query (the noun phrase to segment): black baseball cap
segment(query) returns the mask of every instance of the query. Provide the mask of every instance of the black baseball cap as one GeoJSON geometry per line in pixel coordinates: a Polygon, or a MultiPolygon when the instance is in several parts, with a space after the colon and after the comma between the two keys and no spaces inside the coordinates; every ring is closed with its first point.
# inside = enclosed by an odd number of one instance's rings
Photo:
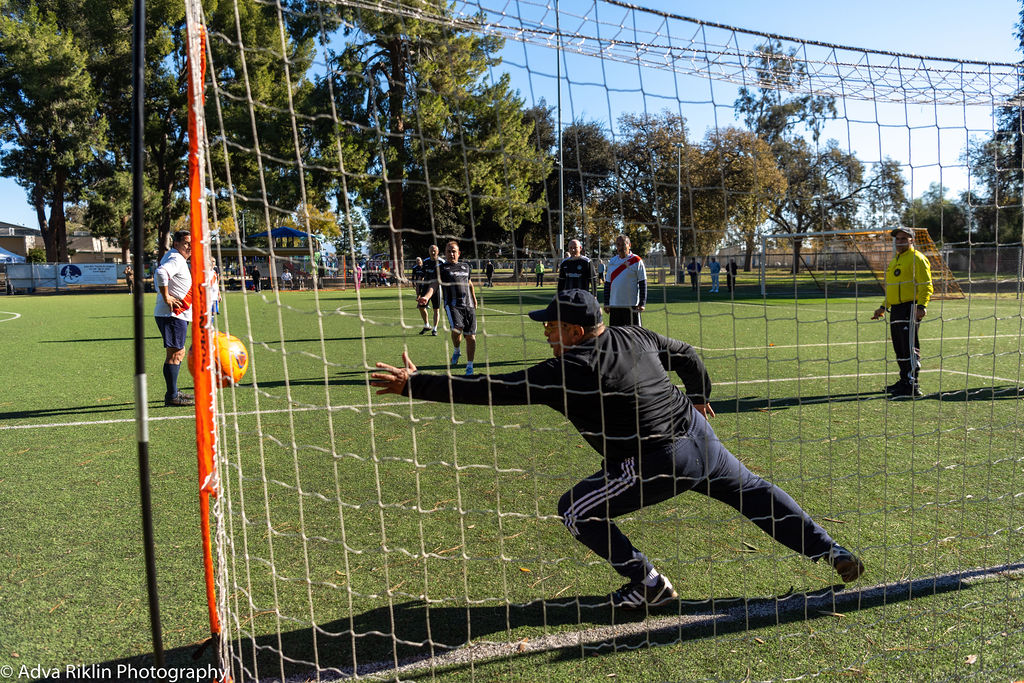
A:
{"type": "Polygon", "coordinates": [[[914,230],[908,227],[901,226],[892,229],[890,234],[894,237],[901,233],[909,235],[912,239],[914,236],[914,230]]]}
{"type": "Polygon", "coordinates": [[[556,294],[545,309],[530,311],[528,315],[533,320],[542,322],[557,321],[587,327],[595,326],[603,321],[601,308],[596,298],[588,291],[581,289],[567,289],[556,294]]]}

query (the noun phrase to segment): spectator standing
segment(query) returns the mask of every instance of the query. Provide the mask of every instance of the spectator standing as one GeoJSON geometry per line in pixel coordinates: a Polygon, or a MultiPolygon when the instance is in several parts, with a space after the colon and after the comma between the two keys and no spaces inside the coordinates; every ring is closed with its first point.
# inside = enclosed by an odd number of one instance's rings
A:
{"type": "Polygon", "coordinates": [[[687,266],[687,272],[690,279],[692,291],[697,292],[699,288],[699,275],[701,268],[701,264],[696,261],[695,257],[692,257],[691,260],[687,266]]]}
{"type": "Polygon", "coordinates": [[[641,314],[645,309],[647,290],[646,271],[642,259],[637,255],[631,253],[631,240],[624,234],[620,234],[615,241],[616,254],[612,256],[607,267],[604,294],[604,310],[609,313],[609,326],[642,325],[641,314]]]}
{"type": "Polygon", "coordinates": [[[730,259],[730,260],[726,267],[727,283],[727,287],[730,292],[733,292],[736,282],[737,266],[734,259],[730,259]]]}
{"type": "Polygon", "coordinates": [[[260,281],[261,275],[254,261],[253,266],[251,270],[251,274],[253,283],[253,290],[257,293],[261,291],[261,283],[260,281]]]}
{"type": "Polygon", "coordinates": [[[538,259],[536,262],[534,270],[535,274],[535,287],[540,287],[543,285],[543,281],[545,269],[545,267],[542,260],[538,259]]]}
{"type": "Polygon", "coordinates": [[[134,273],[133,268],[130,262],[125,265],[124,271],[124,275],[129,295],[132,294],[134,290],[134,273]]]}
{"type": "Polygon", "coordinates": [[[715,293],[719,292],[719,288],[721,265],[714,256],[712,257],[709,266],[709,271],[711,278],[711,287],[710,292],[715,293]]]}
{"type": "Polygon", "coordinates": [[[485,282],[484,286],[489,287],[493,287],[494,265],[492,261],[489,258],[486,262],[485,269],[486,282],[485,282]]]}

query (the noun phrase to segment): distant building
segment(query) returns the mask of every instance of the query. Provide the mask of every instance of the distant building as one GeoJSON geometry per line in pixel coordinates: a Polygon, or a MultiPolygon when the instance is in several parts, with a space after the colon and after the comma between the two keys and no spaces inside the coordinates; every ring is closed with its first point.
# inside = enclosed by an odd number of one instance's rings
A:
{"type": "Polygon", "coordinates": [[[0,246],[8,251],[26,258],[29,250],[35,248],[44,248],[41,232],[35,228],[28,228],[23,226],[0,221],[0,246]]]}
{"type": "Polygon", "coordinates": [[[113,263],[121,261],[121,249],[112,245],[108,239],[93,236],[90,232],[83,230],[77,230],[68,233],[68,247],[71,263],[113,263]]]}
{"type": "MultiPolygon", "coordinates": [[[[121,261],[121,249],[112,245],[106,238],[99,238],[84,230],[75,230],[68,233],[68,247],[71,263],[112,263],[121,261]]],[[[45,247],[41,232],[38,228],[30,228],[0,221],[0,247],[20,256],[27,257],[29,249],[45,247]]]]}

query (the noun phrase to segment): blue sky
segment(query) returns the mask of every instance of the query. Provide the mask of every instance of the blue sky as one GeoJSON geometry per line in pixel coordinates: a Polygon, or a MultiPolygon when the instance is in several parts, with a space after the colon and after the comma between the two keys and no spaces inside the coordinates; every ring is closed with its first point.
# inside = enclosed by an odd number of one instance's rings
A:
{"type": "MultiPolygon", "coordinates": [[[[862,0],[853,3],[815,0],[787,0],[772,3],[761,0],[723,0],[716,4],[659,0],[633,1],[637,4],[685,16],[741,28],[866,49],[995,62],[1017,62],[1021,58],[1012,34],[1021,5],[1015,0],[975,0],[969,4],[944,0],[862,0]]],[[[605,122],[616,117],[622,108],[586,83],[595,80],[589,68],[569,74],[573,86],[563,85],[563,120],[581,118],[605,122]]],[[[929,159],[920,150],[912,164],[912,193],[918,195],[940,176],[943,183],[957,189],[966,182],[955,161],[964,134],[940,141],[946,150],[943,158],[929,159]]],[[[509,49],[510,61],[529,62],[530,71],[512,68],[514,82],[528,102],[542,96],[554,105],[554,66],[543,50],[531,49],[525,57],[521,46],[516,54],[509,49]]],[[[728,109],[734,96],[728,89],[711,96],[714,104],[684,109],[693,136],[699,137],[707,127],[737,124],[728,109]]],[[[847,129],[829,130],[828,135],[842,138],[866,160],[914,145],[909,141],[888,141],[868,124],[864,137],[847,129]]],[[[0,177],[0,217],[2,221],[35,227],[35,217],[23,190],[12,180],[0,177]]],[[[677,91],[666,72],[645,72],[640,92],[628,93],[630,105],[637,109],[638,95],[642,96],[642,106],[655,111],[676,103],[658,93],[669,84],[669,94],[677,91]]],[[[569,15],[586,13],[591,2],[561,0],[561,9],[569,15]]],[[[961,134],[974,131],[968,123],[961,134]]],[[[924,148],[936,145],[926,140],[924,148]]],[[[853,110],[849,117],[860,118],[853,110]]],[[[570,18],[561,25],[566,30],[570,18]]]]}

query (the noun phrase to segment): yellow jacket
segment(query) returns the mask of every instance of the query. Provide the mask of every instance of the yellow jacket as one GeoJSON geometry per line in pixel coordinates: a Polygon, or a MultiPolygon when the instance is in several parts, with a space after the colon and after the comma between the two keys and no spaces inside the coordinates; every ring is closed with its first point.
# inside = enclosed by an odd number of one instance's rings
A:
{"type": "Polygon", "coordinates": [[[886,272],[885,287],[885,307],[889,308],[897,304],[915,301],[918,306],[927,307],[933,292],[933,288],[929,261],[923,254],[911,247],[906,252],[896,255],[888,265],[886,272]]]}

